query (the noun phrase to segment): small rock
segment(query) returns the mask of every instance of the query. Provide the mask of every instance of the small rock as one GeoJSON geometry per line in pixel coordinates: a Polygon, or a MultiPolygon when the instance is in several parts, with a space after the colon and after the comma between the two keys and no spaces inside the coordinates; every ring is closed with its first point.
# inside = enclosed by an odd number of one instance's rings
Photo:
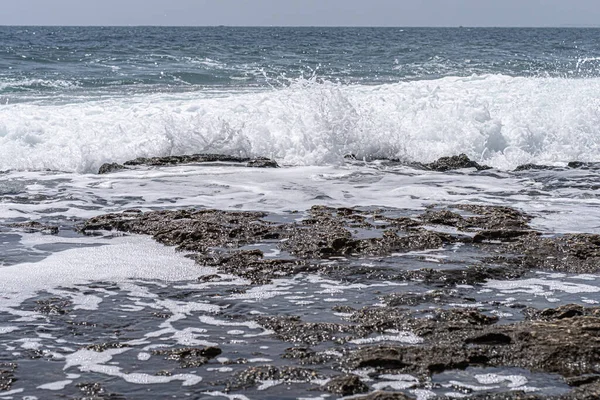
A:
{"type": "Polygon", "coordinates": [[[248,167],[259,168],[278,168],[279,166],[276,161],[270,159],[264,158],[256,158],[258,159],[253,159],[247,162],[246,166],[248,167]]]}
{"type": "Polygon", "coordinates": [[[369,389],[367,385],[361,381],[359,377],[355,375],[346,375],[342,376],[335,377],[322,387],[322,389],[328,391],[328,392],[345,396],[353,395],[367,392],[369,389]]]}
{"type": "Polygon", "coordinates": [[[120,164],[116,163],[105,163],[99,168],[98,173],[99,174],[106,174],[122,170],[127,169],[126,167],[120,164]]]}
{"type": "Polygon", "coordinates": [[[476,162],[471,160],[464,154],[461,154],[457,156],[446,157],[442,157],[435,161],[431,163],[422,165],[427,169],[442,172],[459,169],[466,168],[476,168],[478,171],[492,169],[489,166],[481,165],[476,162]]]}

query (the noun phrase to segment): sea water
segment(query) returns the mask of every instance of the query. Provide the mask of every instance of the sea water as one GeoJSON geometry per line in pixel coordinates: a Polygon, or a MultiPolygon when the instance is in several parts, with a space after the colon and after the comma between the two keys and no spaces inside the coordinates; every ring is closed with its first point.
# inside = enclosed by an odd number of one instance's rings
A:
{"type": "MultiPolygon", "coordinates": [[[[308,274],[284,278],[267,285],[251,287],[239,277],[222,275],[219,280],[199,284],[196,278],[216,272],[142,236],[109,233],[91,237],[78,234],[75,227],[88,217],[135,208],[143,210],[195,208],[266,211],[275,221],[301,218],[312,205],[383,208],[414,216],[430,205],[463,203],[513,206],[534,216],[532,226],[548,234],[575,232],[600,233],[600,167],[566,168],[569,161],[600,162],[600,29],[263,28],[43,27],[0,27],[0,353],[2,360],[18,362],[20,376],[6,398],[49,398],[55,394],[82,395],[77,384],[100,381],[109,391],[129,396],[220,398],[321,398],[307,386],[291,394],[281,382],[264,382],[258,389],[242,394],[225,394],[224,387],[211,384],[251,365],[286,365],[279,356],[288,345],[252,321],[255,315],[301,315],[306,321],[343,321],[344,315],[331,311],[333,305],[376,306],[384,294],[429,290],[421,284],[379,281],[347,282],[308,274]],[[143,157],[213,152],[244,157],[266,156],[277,160],[281,169],[255,169],[219,164],[145,168],[98,176],[100,165],[143,157]],[[168,376],[156,376],[161,360],[150,352],[160,347],[218,345],[225,351],[219,362],[168,376]],[[409,165],[461,153],[494,169],[477,173],[467,170],[445,173],[419,170],[409,165]],[[35,301],[67,300],[72,308],[70,318],[91,323],[78,328],[35,311],[35,301]],[[10,225],[32,220],[61,227],[57,235],[31,232],[10,225]],[[86,344],[119,339],[129,346],[98,353],[83,348],[86,344]],[[548,165],[555,169],[513,171],[525,163],[548,165]],[[233,357],[246,359],[246,365],[228,363],[233,357]],[[167,320],[152,318],[152,313],[169,313],[167,320]]],[[[537,273],[518,281],[490,281],[473,291],[473,306],[499,302],[508,306],[495,310],[505,323],[523,319],[508,305],[517,302],[540,308],[572,303],[591,305],[600,302],[599,276],[537,273]]],[[[555,377],[518,369],[449,372],[435,377],[438,390],[415,389],[419,379],[408,376],[382,376],[370,387],[402,390],[420,398],[453,392],[457,387],[474,391],[519,388],[550,394],[564,392],[564,384],[555,377]]],[[[445,260],[468,265],[473,256],[462,249],[441,249],[424,253],[396,254],[388,261],[398,268],[433,267],[445,260]]],[[[361,339],[359,343],[413,343],[421,339],[408,332],[393,332],[361,339]]],[[[276,257],[279,250],[266,242],[263,251],[276,257]]],[[[367,265],[378,260],[359,260],[367,265]]]]}

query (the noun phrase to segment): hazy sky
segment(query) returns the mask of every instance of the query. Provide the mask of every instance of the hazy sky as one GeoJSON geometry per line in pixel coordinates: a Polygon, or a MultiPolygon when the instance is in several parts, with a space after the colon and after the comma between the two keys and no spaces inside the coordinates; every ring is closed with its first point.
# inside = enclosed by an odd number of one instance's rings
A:
{"type": "Polygon", "coordinates": [[[0,25],[243,25],[247,26],[262,25],[356,26],[582,26],[600,26],[600,0],[0,0],[0,25]]]}

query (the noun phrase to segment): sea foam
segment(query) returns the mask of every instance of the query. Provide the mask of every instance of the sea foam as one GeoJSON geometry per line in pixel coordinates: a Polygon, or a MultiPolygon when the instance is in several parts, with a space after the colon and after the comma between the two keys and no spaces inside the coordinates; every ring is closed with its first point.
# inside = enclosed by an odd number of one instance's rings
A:
{"type": "Polygon", "coordinates": [[[340,163],[350,152],[360,158],[397,158],[402,160],[428,162],[442,156],[463,153],[474,159],[501,169],[510,169],[527,162],[552,164],[573,160],[600,161],[600,78],[576,79],[508,77],[499,74],[461,78],[455,77],[372,86],[362,85],[343,85],[313,80],[299,80],[286,87],[263,91],[239,93],[207,94],[202,91],[174,94],[160,93],[108,98],[90,97],[84,101],[5,104],[0,106],[0,169],[32,170],[51,169],[84,173],[93,172],[104,162],[121,162],[141,156],[159,156],[190,153],[211,152],[245,156],[269,156],[286,165],[319,165],[340,163]]]}

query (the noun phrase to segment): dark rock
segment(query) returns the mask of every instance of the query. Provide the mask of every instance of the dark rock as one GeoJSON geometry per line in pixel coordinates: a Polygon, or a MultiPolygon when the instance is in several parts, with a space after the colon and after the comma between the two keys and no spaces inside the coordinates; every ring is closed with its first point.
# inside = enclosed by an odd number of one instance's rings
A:
{"type": "Polygon", "coordinates": [[[546,170],[555,169],[555,167],[546,165],[528,164],[518,165],[514,170],[515,171],[538,170],[546,170]]]}
{"type": "Polygon", "coordinates": [[[243,389],[256,386],[261,382],[270,380],[283,381],[284,383],[299,382],[304,382],[308,383],[314,380],[325,378],[314,370],[295,367],[283,367],[279,368],[274,366],[261,366],[259,367],[251,367],[235,374],[228,384],[228,389],[243,389]]]}
{"type": "Polygon", "coordinates": [[[396,392],[376,391],[371,393],[364,396],[355,396],[351,398],[354,400],[412,400],[413,398],[406,395],[402,393],[396,392]]]}
{"type": "Polygon", "coordinates": [[[392,346],[364,347],[352,353],[347,360],[349,368],[371,367],[382,369],[393,369],[408,373],[416,373],[424,376],[449,370],[473,367],[518,367],[540,372],[557,373],[567,377],[600,373],[600,317],[574,317],[566,319],[551,321],[533,321],[503,325],[486,326],[470,324],[463,324],[459,329],[451,323],[441,322],[429,326],[428,343],[422,346],[408,346],[400,347],[392,346]]]}
{"type": "Polygon", "coordinates": [[[508,246],[508,251],[512,251],[520,254],[523,256],[521,261],[523,266],[530,269],[558,271],[572,273],[597,273],[600,269],[600,235],[592,234],[567,234],[562,236],[546,238],[535,235],[531,235],[525,236],[515,243],[508,246]]]}
{"type": "Polygon", "coordinates": [[[0,391],[6,391],[11,390],[13,383],[17,381],[14,375],[17,368],[17,363],[0,363],[0,391]]]}
{"type": "Polygon", "coordinates": [[[151,354],[166,356],[165,359],[168,360],[178,361],[181,368],[193,368],[207,363],[211,359],[216,357],[222,353],[222,349],[215,347],[207,347],[205,348],[183,348],[159,350],[153,350],[151,354]]]}
{"type": "Polygon", "coordinates": [[[98,174],[106,174],[118,171],[127,169],[125,166],[117,163],[106,163],[102,165],[101,166],[98,171],[98,174]]]}
{"type": "Polygon", "coordinates": [[[472,300],[462,298],[457,290],[437,289],[425,292],[406,292],[394,293],[383,297],[383,301],[390,307],[407,306],[414,306],[425,303],[447,304],[459,300],[467,302],[472,302],[472,300]]]}
{"type": "Polygon", "coordinates": [[[536,235],[539,233],[529,230],[484,230],[476,233],[473,238],[473,242],[478,243],[485,241],[500,241],[504,242],[511,241],[517,238],[524,236],[532,235],[536,235]]]}
{"type": "Polygon", "coordinates": [[[246,166],[248,167],[259,168],[278,168],[279,166],[276,161],[266,158],[257,158],[251,160],[247,162],[246,166]]]}
{"type": "Polygon", "coordinates": [[[457,156],[446,157],[442,157],[435,161],[431,163],[422,165],[427,169],[442,172],[459,169],[466,168],[476,168],[478,171],[483,170],[492,169],[489,166],[481,165],[476,162],[471,160],[464,154],[461,154],[457,156]]]}
{"type": "Polygon", "coordinates": [[[146,157],[139,157],[133,160],[128,161],[124,163],[127,166],[139,166],[143,165],[150,166],[164,166],[182,164],[199,163],[222,162],[230,162],[239,163],[251,161],[249,160],[251,159],[240,157],[216,154],[194,154],[190,155],[172,156],[144,158],[146,157]]]}
{"type": "Polygon", "coordinates": [[[534,320],[539,320],[550,321],[581,316],[593,316],[597,317],[600,316],[600,307],[585,307],[575,304],[568,304],[555,308],[551,308],[540,310],[529,308],[523,310],[523,314],[529,319],[534,320]]]}
{"type": "Polygon", "coordinates": [[[158,241],[166,245],[175,245],[182,250],[203,252],[212,247],[237,247],[266,239],[272,239],[278,237],[278,226],[261,220],[266,214],[253,212],[233,212],[214,210],[191,210],[169,211],[165,210],[136,214],[132,213],[110,214],[92,218],[83,224],[82,231],[105,230],[117,230],[151,235],[158,241]]]}
{"type": "Polygon", "coordinates": [[[600,163],[598,162],[589,162],[573,161],[568,163],[568,167],[570,168],[585,169],[600,169],[600,163]]]}
{"type": "Polygon", "coordinates": [[[44,224],[36,221],[27,221],[29,222],[10,224],[9,227],[21,229],[29,233],[35,233],[39,232],[54,235],[58,234],[59,230],[58,226],[44,224]]]}
{"type": "Polygon", "coordinates": [[[104,342],[106,343],[93,344],[85,346],[84,348],[88,350],[92,350],[96,352],[102,352],[109,349],[117,349],[130,347],[129,345],[125,343],[115,342],[104,342]]]}
{"type": "Polygon", "coordinates": [[[345,375],[332,378],[329,382],[322,387],[322,390],[328,391],[328,392],[345,396],[353,395],[368,392],[369,389],[367,385],[363,383],[359,377],[355,375],[345,375]]]}
{"type": "Polygon", "coordinates": [[[73,304],[68,300],[56,297],[52,297],[47,299],[41,300],[36,300],[35,302],[37,305],[34,310],[43,314],[54,315],[64,315],[72,311],[68,308],[73,304]]]}
{"type": "Polygon", "coordinates": [[[302,272],[314,272],[318,270],[318,266],[310,264],[300,260],[264,259],[263,254],[260,250],[243,250],[226,254],[218,255],[198,255],[194,258],[199,264],[216,267],[223,273],[228,274],[234,274],[249,280],[254,284],[265,284],[278,277],[292,275],[302,272]]]}

